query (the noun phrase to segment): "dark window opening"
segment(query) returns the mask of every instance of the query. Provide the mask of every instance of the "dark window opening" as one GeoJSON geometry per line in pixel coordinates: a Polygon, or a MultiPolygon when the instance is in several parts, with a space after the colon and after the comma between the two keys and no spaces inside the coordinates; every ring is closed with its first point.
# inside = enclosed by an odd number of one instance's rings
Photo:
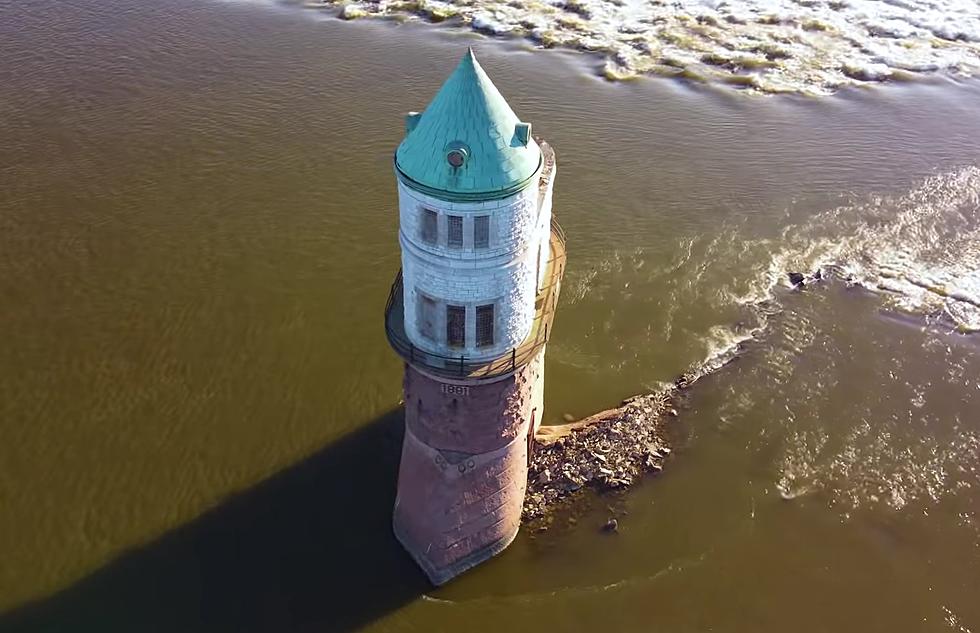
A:
{"type": "Polygon", "coordinates": [[[490,304],[491,305],[477,306],[476,311],[476,343],[477,347],[493,346],[494,342],[494,305],[490,304]]]}
{"type": "Polygon", "coordinates": [[[421,223],[421,238],[425,243],[435,244],[438,240],[438,213],[429,209],[424,209],[422,214],[421,223]]]}
{"type": "Polygon", "coordinates": [[[458,249],[463,247],[463,220],[462,216],[454,216],[450,215],[448,218],[448,246],[451,248],[456,248],[458,249]]]}
{"type": "Polygon", "coordinates": [[[465,344],[465,306],[459,306],[447,305],[447,345],[454,347],[463,347],[465,344]]]}
{"type": "Polygon", "coordinates": [[[474,218],[474,248],[481,249],[489,248],[489,216],[478,216],[474,218]]]}

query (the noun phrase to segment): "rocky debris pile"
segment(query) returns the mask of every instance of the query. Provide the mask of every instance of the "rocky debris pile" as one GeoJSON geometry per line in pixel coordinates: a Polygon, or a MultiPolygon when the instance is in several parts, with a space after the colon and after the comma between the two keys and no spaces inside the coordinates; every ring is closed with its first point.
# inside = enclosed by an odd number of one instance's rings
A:
{"type": "Polygon", "coordinates": [[[569,424],[541,427],[535,437],[522,515],[524,521],[537,523],[538,530],[547,529],[551,521],[550,510],[561,501],[586,488],[602,492],[623,490],[629,487],[645,472],[662,472],[666,458],[672,453],[665,434],[667,420],[678,416],[677,406],[686,396],[686,392],[695,382],[737,359],[744,348],[743,342],[694,366],[660,391],[631,397],[623,401],[618,408],[607,410],[569,424]]]}
{"type": "Polygon", "coordinates": [[[524,521],[530,521],[543,517],[550,506],[586,487],[604,491],[629,487],[642,473],[662,470],[664,461],[671,451],[664,434],[665,418],[678,415],[674,406],[674,396],[690,382],[690,377],[681,377],[672,387],[657,393],[635,396],[624,401],[619,408],[602,412],[578,422],[557,427],[543,427],[535,442],[523,512],[524,521]]]}

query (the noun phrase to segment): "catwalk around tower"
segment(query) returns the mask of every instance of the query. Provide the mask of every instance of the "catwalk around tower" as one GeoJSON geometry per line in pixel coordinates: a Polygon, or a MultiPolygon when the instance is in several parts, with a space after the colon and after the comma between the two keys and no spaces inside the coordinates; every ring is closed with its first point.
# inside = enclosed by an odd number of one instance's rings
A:
{"type": "Polygon", "coordinates": [[[543,414],[544,359],[565,263],[565,237],[551,214],[555,159],[550,146],[531,135],[531,125],[518,118],[469,50],[425,110],[405,116],[405,136],[395,154],[402,265],[391,291],[384,316],[389,343],[404,360],[405,432],[393,518],[394,534],[435,584],[440,584],[502,551],[512,542],[519,528],[533,438],[543,414]]]}

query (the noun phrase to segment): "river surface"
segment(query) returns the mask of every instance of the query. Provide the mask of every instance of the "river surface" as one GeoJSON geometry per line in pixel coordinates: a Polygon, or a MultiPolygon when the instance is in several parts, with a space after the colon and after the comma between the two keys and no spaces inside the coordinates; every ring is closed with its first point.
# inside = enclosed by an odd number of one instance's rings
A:
{"type": "Polygon", "coordinates": [[[848,91],[826,98],[754,97],[662,79],[611,84],[593,76],[593,59],[576,53],[530,50],[526,43],[398,22],[343,23],[295,6],[205,0],[0,2],[0,631],[598,631],[980,631],[980,178],[980,84],[944,79],[848,91]],[[670,428],[675,450],[666,471],[617,496],[584,497],[573,518],[539,534],[524,531],[506,553],[442,588],[431,589],[391,537],[389,523],[398,453],[401,364],[385,342],[381,313],[399,263],[392,153],[401,136],[403,112],[423,108],[469,43],[512,106],[558,151],[555,211],[569,236],[566,280],[547,361],[547,423],[604,409],[743,344],[738,359],[695,384],[670,428]],[[822,267],[839,279],[798,292],[787,288],[785,272],[822,267]],[[619,534],[599,533],[610,513],[620,517],[619,534]]]}

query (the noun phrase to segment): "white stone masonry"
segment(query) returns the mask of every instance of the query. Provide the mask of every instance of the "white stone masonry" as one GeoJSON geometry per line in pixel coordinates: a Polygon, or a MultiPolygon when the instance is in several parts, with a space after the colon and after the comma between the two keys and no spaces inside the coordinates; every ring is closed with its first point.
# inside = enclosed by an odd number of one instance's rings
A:
{"type": "Polygon", "coordinates": [[[550,235],[551,200],[550,187],[545,195],[540,195],[536,179],[529,187],[508,198],[483,202],[456,203],[433,198],[398,183],[403,278],[406,333],[415,345],[425,351],[452,357],[464,356],[476,360],[501,356],[522,343],[529,333],[533,322],[538,282],[548,258],[548,242],[550,235]],[[464,306],[466,311],[465,347],[450,347],[447,343],[446,305],[464,306]],[[476,307],[494,304],[494,345],[481,347],[476,346],[476,307]],[[433,339],[423,335],[420,322],[420,294],[435,302],[432,325],[433,339]],[[474,248],[474,223],[478,216],[489,216],[489,245],[485,248],[474,248]],[[424,240],[422,226],[425,209],[438,213],[438,234],[435,244],[424,240]],[[448,246],[449,216],[461,216],[463,224],[463,244],[461,249],[448,246]]]}

